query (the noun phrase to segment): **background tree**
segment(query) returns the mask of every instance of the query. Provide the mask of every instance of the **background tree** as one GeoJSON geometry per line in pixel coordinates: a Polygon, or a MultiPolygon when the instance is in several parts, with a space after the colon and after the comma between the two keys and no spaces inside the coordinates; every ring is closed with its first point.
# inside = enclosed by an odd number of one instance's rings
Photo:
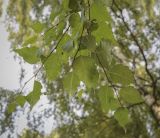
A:
{"type": "Polygon", "coordinates": [[[35,75],[30,78],[24,85],[19,95],[15,97],[13,101],[9,104],[8,113],[12,113],[18,104],[22,106],[27,102],[33,107],[40,98],[42,86],[46,89],[45,93],[48,97],[50,101],[55,103],[54,115],[59,123],[59,126],[53,135],[73,137],[90,137],[94,135],[96,137],[114,137],[118,136],[127,137],[158,137],[158,128],[160,119],[159,110],[159,82],[159,52],[159,21],[158,0],[137,0],[133,1],[123,0],[102,0],[98,1],[94,0],[56,0],[52,1],[48,0],[36,0],[20,1],[16,0],[14,2],[9,0],[8,11],[8,30],[10,34],[9,38],[12,43],[13,50],[27,62],[35,65],[35,75]],[[35,79],[33,91],[27,95],[23,95],[23,89],[33,77],[35,79]],[[77,115],[79,110],[82,115],[77,115]],[[115,135],[111,133],[116,131],[115,135]]]}

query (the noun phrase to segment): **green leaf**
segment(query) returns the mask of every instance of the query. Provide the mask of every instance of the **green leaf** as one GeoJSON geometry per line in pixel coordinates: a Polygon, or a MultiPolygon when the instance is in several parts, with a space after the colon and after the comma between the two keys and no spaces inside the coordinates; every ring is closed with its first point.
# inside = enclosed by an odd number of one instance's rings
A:
{"type": "Polygon", "coordinates": [[[35,105],[40,98],[42,86],[40,82],[36,81],[34,83],[33,91],[29,93],[26,97],[26,99],[29,103],[31,106],[32,107],[35,105]]]}
{"type": "Polygon", "coordinates": [[[22,107],[23,107],[26,101],[25,97],[21,95],[18,95],[15,100],[17,104],[18,104],[22,107]]]}
{"type": "Polygon", "coordinates": [[[135,88],[131,87],[124,87],[126,88],[122,88],[120,91],[120,96],[125,102],[133,104],[136,103],[142,102],[143,101],[139,93],[135,88]]]}
{"type": "MultiPolygon", "coordinates": [[[[97,47],[96,52],[103,66],[104,67],[108,69],[112,67],[111,64],[113,57],[111,53],[113,46],[110,44],[111,43],[105,40],[102,40],[100,44],[101,45],[97,47]]],[[[97,58],[96,59],[98,64],[100,63],[98,61],[97,58]]]]}
{"type": "Polygon", "coordinates": [[[97,30],[92,33],[96,38],[96,39],[98,42],[102,39],[104,38],[105,39],[109,40],[114,43],[116,43],[111,29],[111,26],[106,23],[99,23],[98,26],[99,26],[97,30]]]}
{"type": "Polygon", "coordinates": [[[102,110],[108,112],[110,110],[114,110],[119,107],[119,103],[118,102],[114,97],[114,92],[111,87],[106,86],[102,86],[98,91],[98,96],[101,104],[102,110]]]}
{"type": "Polygon", "coordinates": [[[94,51],[96,48],[96,41],[94,36],[90,35],[85,35],[87,36],[83,36],[81,39],[81,44],[80,48],[83,49],[90,49],[88,50],[94,51]]]}
{"type": "MultiPolygon", "coordinates": [[[[59,44],[59,48],[60,46],[62,48],[62,51],[60,52],[65,52],[69,53],[70,52],[74,49],[73,45],[73,41],[70,36],[66,34],[63,38],[59,44]]],[[[61,49],[57,49],[60,51],[61,49]]],[[[70,54],[69,56],[71,56],[70,54]]]]}
{"type": "Polygon", "coordinates": [[[9,104],[7,110],[8,113],[10,114],[16,110],[16,103],[14,102],[10,103],[9,104]]]}
{"type": "Polygon", "coordinates": [[[80,50],[77,55],[77,57],[80,56],[90,56],[91,55],[91,51],[90,51],[87,49],[83,50],[80,50]]]}
{"type": "Polygon", "coordinates": [[[40,59],[37,55],[38,49],[40,48],[34,47],[26,47],[19,49],[17,49],[13,50],[17,53],[22,57],[23,57],[23,59],[27,62],[31,64],[34,64],[38,62],[39,60],[40,62],[40,59]]]}
{"type": "Polygon", "coordinates": [[[77,26],[80,22],[80,17],[79,13],[74,13],[70,16],[69,21],[69,22],[72,28],[77,27],[77,26]]]}
{"type": "Polygon", "coordinates": [[[69,5],[68,6],[71,10],[71,12],[76,12],[80,11],[80,4],[81,0],[69,0],[69,5]]]}
{"type": "Polygon", "coordinates": [[[93,19],[91,22],[90,26],[89,27],[89,31],[92,31],[90,32],[97,30],[98,28],[99,27],[96,19],[93,19]]]}
{"type": "Polygon", "coordinates": [[[7,112],[10,114],[15,111],[15,110],[18,104],[19,105],[22,107],[23,107],[26,101],[25,97],[21,95],[19,95],[15,97],[14,102],[9,103],[8,105],[7,112]]]}
{"type": "Polygon", "coordinates": [[[80,79],[79,81],[77,75],[73,72],[71,72],[69,73],[64,77],[63,82],[64,89],[72,96],[77,89],[78,85],[79,87],[80,81],[80,79]]]}
{"type": "Polygon", "coordinates": [[[129,116],[129,111],[125,108],[121,108],[117,110],[116,111],[114,114],[114,116],[115,118],[122,127],[126,127],[124,126],[129,123],[131,120],[131,118],[129,116]]]}
{"type": "Polygon", "coordinates": [[[37,33],[41,33],[43,30],[45,26],[44,24],[39,22],[35,22],[32,26],[32,29],[37,33]]]}
{"type": "Polygon", "coordinates": [[[110,40],[110,41],[115,43],[115,41],[112,31],[111,22],[111,18],[107,10],[107,7],[105,7],[104,3],[100,0],[99,1],[95,1],[91,6],[91,18],[92,20],[96,20],[98,24],[98,29],[92,33],[96,38],[97,41],[100,42],[100,40],[104,38],[105,39],[110,40]]]}
{"type": "Polygon", "coordinates": [[[63,9],[66,11],[68,11],[68,10],[69,6],[68,8],[69,2],[69,0],[62,0],[63,9]]]}
{"type": "MultiPolygon", "coordinates": [[[[59,2],[57,1],[52,1],[53,6],[54,4],[54,9],[53,7],[49,18],[51,22],[54,21],[55,17],[58,16],[58,15],[61,11],[62,10],[60,6],[59,7],[59,2]]],[[[66,1],[67,1],[68,0],[66,0],[66,1]]],[[[64,4],[64,1],[63,2],[64,4]]]]}
{"type": "Polygon", "coordinates": [[[60,58],[61,54],[60,56],[57,52],[52,54],[51,55],[47,60],[44,65],[45,70],[46,72],[47,78],[48,80],[52,80],[56,79],[59,75],[61,71],[62,68],[61,57],[60,58]]]}
{"type": "Polygon", "coordinates": [[[27,46],[28,44],[32,44],[36,42],[38,37],[36,36],[38,35],[33,35],[35,36],[32,36],[28,38],[24,41],[23,46],[27,46]]]}
{"type": "Polygon", "coordinates": [[[128,85],[134,82],[134,77],[131,71],[128,67],[121,64],[118,64],[114,66],[110,69],[109,73],[111,78],[111,80],[115,83],[119,83],[124,85],[128,85]]]}
{"type": "Polygon", "coordinates": [[[95,88],[97,86],[98,80],[98,73],[96,69],[95,63],[93,59],[89,57],[85,56],[79,56],[75,61],[73,65],[74,72],[75,72],[79,79],[79,80],[84,81],[84,82],[88,88],[92,88],[91,87],[95,88]]]}
{"type": "Polygon", "coordinates": [[[105,21],[109,21],[110,23],[111,19],[111,18],[107,10],[107,9],[106,5],[101,1],[103,0],[98,0],[100,1],[95,1],[91,6],[91,18],[93,19],[97,19],[98,22],[105,21]]]}
{"type": "Polygon", "coordinates": [[[56,36],[55,29],[51,29],[44,34],[44,38],[46,45],[50,44],[52,41],[56,40],[57,37],[56,36]]]}

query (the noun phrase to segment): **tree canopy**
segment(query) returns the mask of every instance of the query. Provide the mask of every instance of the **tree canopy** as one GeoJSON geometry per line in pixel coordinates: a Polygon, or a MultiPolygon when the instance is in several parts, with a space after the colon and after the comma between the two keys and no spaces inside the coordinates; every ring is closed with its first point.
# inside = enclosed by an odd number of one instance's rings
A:
{"type": "MultiPolygon", "coordinates": [[[[160,12],[158,0],[77,0],[21,0],[10,1],[7,8],[7,24],[9,35],[9,39],[12,45],[11,49],[24,61],[35,66],[35,74],[26,82],[15,96],[11,99],[6,108],[6,114],[11,116],[18,110],[17,107],[23,108],[26,102],[30,105],[30,111],[36,104],[42,95],[47,95],[49,100],[55,104],[54,111],[55,119],[57,119],[58,126],[49,137],[72,138],[88,138],[92,137],[99,138],[110,138],[123,137],[129,138],[146,137],[158,138],[159,133],[160,113],[160,81],[159,30],[160,12]],[[32,79],[34,79],[34,84],[33,89],[28,95],[23,92],[25,87],[32,79]],[[42,93],[42,88],[46,91],[42,93]]],[[[44,134],[36,132],[37,130],[35,125],[33,135],[28,129],[22,137],[43,137],[44,134]]]]}

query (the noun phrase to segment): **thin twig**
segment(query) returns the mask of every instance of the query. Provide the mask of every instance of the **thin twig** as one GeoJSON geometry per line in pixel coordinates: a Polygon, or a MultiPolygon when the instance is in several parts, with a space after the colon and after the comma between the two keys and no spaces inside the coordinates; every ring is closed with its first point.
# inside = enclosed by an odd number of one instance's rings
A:
{"type": "Polygon", "coordinates": [[[120,100],[118,93],[116,92],[116,88],[108,76],[106,71],[102,63],[101,62],[99,57],[97,53],[96,56],[100,65],[102,68],[108,82],[111,86],[114,86],[112,87],[114,90],[119,103],[121,106],[122,107],[124,107],[120,100]]]}
{"type": "Polygon", "coordinates": [[[114,14],[117,16],[117,15],[113,7],[114,4],[119,11],[121,16],[120,18],[122,19],[123,23],[128,31],[129,31],[131,36],[133,40],[136,44],[139,49],[140,52],[142,56],[145,63],[145,68],[146,72],[150,78],[152,82],[153,90],[153,94],[155,97],[156,90],[156,86],[154,78],[151,73],[149,69],[148,68],[148,62],[143,50],[143,49],[140,44],[133,32],[132,32],[130,28],[125,20],[125,17],[123,15],[122,10],[117,4],[115,1],[116,0],[112,0],[112,4],[111,8],[114,14]]]}
{"type": "Polygon", "coordinates": [[[84,31],[84,25],[83,23],[82,33],[81,31],[80,41],[78,45],[78,48],[74,56],[73,55],[73,60],[71,66],[72,66],[74,62],[79,51],[81,46],[83,33],[84,31]]]}
{"type": "MultiPolygon", "coordinates": [[[[45,38],[45,35],[51,30],[55,28],[61,23],[62,23],[64,19],[61,19],[58,23],[52,26],[46,30],[42,36],[43,37],[45,38]]],[[[65,18],[69,16],[69,15],[68,13],[65,17],[65,18]]]]}
{"type": "Polygon", "coordinates": [[[128,109],[133,108],[133,107],[145,104],[145,102],[144,101],[130,105],[126,107],[128,109]]]}
{"type": "Polygon", "coordinates": [[[21,94],[22,92],[25,87],[31,80],[37,76],[39,72],[42,68],[44,64],[45,64],[48,59],[57,48],[58,48],[59,44],[69,29],[70,27],[69,25],[63,34],[62,34],[56,45],[51,51],[47,57],[46,56],[45,60],[43,60],[41,65],[34,75],[25,82],[20,92],[21,94]]]}
{"type": "Polygon", "coordinates": [[[88,0],[88,15],[89,21],[91,19],[91,15],[90,8],[90,0],[88,0]]]}

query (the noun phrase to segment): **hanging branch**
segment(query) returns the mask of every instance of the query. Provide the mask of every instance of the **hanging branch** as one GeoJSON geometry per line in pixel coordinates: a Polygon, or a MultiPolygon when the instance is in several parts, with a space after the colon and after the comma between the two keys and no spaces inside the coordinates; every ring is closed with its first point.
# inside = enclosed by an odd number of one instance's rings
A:
{"type": "MultiPolygon", "coordinates": [[[[125,18],[123,14],[122,9],[116,4],[115,0],[112,0],[112,4],[111,9],[115,15],[117,17],[121,19],[122,19],[122,21],[124,25],[129,32],[131,37],[137,46],[143,59],[145,63],[145,70],[151,81],[151,85],[153,90],[153,95],[155,102],[153,102],[153,103],[150,107],[150,112],[152,116],[155,120],[156,124],[156,126],[159,126],[160,121],[159,120],[157,115],[156,114],[156,109],[155,111],[154,106],[157,106],[157,100],[156,91],[158,91],[157,86],[157,79],[154,79],[153,75],[152,74],[148,68],[148,63],[147,59],[145,55],[142,47],[138,40],[134,34],[125,20],[125,18]],[[115,6],[118,10],[120,12],[120,16],[118,15],[117,14],[113,7],[114,6],[115,4],[115,6]]],[[[139,87],[139,90],[143,91],[144,93],[148,94],[146,90],[145,91],[144,87],[139,87]]],[[[142,80],[145,81],[147,80],[142,80]]],[[[140,77],[139,79],[141,79],[140,77]]]]}
{"type": "Polygon", "coordinates": [[[120,100],[118,93],[116,91],[116,87],[112,82],[108,76],[106,71],[102,63],[101,62],[99,57],[97,53],[96,56],[100,65],[102,68],[108,82],[112,87],[114,90],[119,103],[121,107],[124,107],[120,100]]]}
{"type": "MultiPolygon", "coordinates": [[[[46,30],[42,36],[43,37],[45,38],[46,33],[47,33],[51,30],[55,28],[61,23],[62,23],[64,19],[62,19],[58,22],[58,23],[52,26],[46,30]]],[[[65,15],[65,17],[63,18],[65,18],[71,15],[69,14],[65,15]]]]}
{"type": "Polygon", "coordinates": [[[25,82],[20,92],[21,94],[22,92],[25,87],[32,79],[36,77],[42,68],[43,66],[52,54],[58,47],[61,41],[69,29],[70,27],[69,25],[63,34],[62,34],[56,45],[51,51],[47,57],[46,56],[45,60],[43,60],[41,65],[34,75],[25,82]]]}
{"type": "Polygon", "coordinates": [[[145,68],[146,72],[150,78],[152,83],[153,89],[153,94],[156,98],[156,83],[153,76],[152,75],[152,74],[148,68],[148,62],[143,50],[143,49],[140,44],[133,32],[132,32],[130,28],[125,20],[125,18],[123,14],[122,10],[117,4],[115,1],[116,0],[112,0],[112,4],[111,8],[113,12],[117,17],[121,18],[123,23],[126,28],[130,33],[130,37],[131,36],[133,40],[136,44],[142,56],[145,63],[145,68]],[[115,4],[115,6],[119,11],[121,16],[118,16],[116,13],[116,12],[113,7],[114,6],[115,4]]]}
{"type": "Polygon", "coordinates": [[[84,30],[84,25],[83,23],[82,33],[81,31],[80,41],[78,45],[78,48],[74,56],[73,55],[73,60],[71,66],[72,66],[75,60],[77,55],[80,50],[81,45],[82,41],[82,38],[84,30]]]}
{"type": "Polygon", "coordinates": [[[88,0],[88,15],[89,21],[91,19],[91,15],[90,8],[90,0],[88,0]]]}

